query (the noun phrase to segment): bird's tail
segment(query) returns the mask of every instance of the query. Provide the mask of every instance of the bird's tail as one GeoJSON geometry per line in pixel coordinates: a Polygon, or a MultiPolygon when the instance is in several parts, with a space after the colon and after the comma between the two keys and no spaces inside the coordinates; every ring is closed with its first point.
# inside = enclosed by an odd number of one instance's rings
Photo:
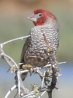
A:
{"type": "Polygon", "coordinates": [[[48,93],[48,98],[52,98],[52,91],[46,93],[48,93]]]}

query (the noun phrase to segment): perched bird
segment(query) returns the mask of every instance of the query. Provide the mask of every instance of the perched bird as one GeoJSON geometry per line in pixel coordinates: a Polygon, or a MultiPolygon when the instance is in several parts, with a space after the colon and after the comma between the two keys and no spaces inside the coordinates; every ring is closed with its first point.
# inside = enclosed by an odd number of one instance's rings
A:
{"type": "MultiPolygon", "coordinates": [[[[56,59],[56,54],[59,44],[59,38],[58,33],[59,33],[58,29],[58,25],[56,17],[50,12],[42,9],[39,9],[35,10],[33,14],[29,17],[27,18],[29,19],[33,22],[34,26],[30,31],[30,37],[26,39],[26,40],[23,47],[21,55],[21,60],[20,62],[24,64],[20,65],[20,69],[23,69],[23,65],[28,64],[26,65],[39,66],[45,66],[46,64],[50,64],[52,65],[56,63],[57,62],[56,59]]],[[[25,75],[27,74],[22,74],[22,80],[26,79],[25,78],[25,75]]]]}

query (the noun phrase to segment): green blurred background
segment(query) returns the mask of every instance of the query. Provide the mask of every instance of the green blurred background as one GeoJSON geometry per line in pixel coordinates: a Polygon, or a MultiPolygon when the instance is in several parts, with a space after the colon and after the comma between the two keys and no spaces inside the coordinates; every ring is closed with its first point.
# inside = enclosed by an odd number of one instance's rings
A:
{"type": "MultiPolygon", "coordinates": [[[[54,13],[57,18],[59,23],[60,39],[60,46],[58,52],[58,59],[61,61],[71,61],[72,63],[73,57],[73,50],[72,52],[73,48],[73,1],[71,0],[45,0],[47,1],[43,0],[0,0],[0,43],[10,39],[26,35],[30,32],[30,30],[33,25],[30,21],[28,21],[26,17],[30,15],[33,11],[35,9],[39,8],[46,9],[52,12],[53,13],[54,13]]],[[[19,60],[22,46],[24,42],[25,41],[16,41],[16,42],[9,44],[5,47],[6,52],[8,53],[18,61],[19,61],[19,60]]]]}
{"type": "MultiPolygon", "coordinates": [[[[73,0],[0,0],[0,43],[14,38],[19,37],[26,35],[30,32],[31,27],[33,27],[33,25],[26,17],[30,15],[35,9],[40,8],[48,10],[55,14],[56,18],[57,17],[59,25],[60,40],[60,44],[57,56],[58,60],[59,61],[63,61],[72,62],[73,60],[73,26],[73,0]]],[[[73,86],[73,70],[72,72],[73,67],[73,63],[67,63],[69,64],[65,64],[62,68],[62,71],[63,75],[59,82],[59,86],[61,89],[61,91],[60,92],[56,91],[53,96],[56,96],[53,98],[69,98],[67,97],[73,98],[73,92],[72,94],[73,86]],[[67,67],[64,67],[65,66],[67,67]]],[[[1,59],[0,68],[0,79],[1,77],[0,84],[0,98],[4,98],[4,96],[8,90],[14,82],[13,75],[8,73],[7,74],[8,65],[2,60],[1,59]]],[[[20,58],[21,50],[25,40],[20,40],[12,43],[10,43],[4,46],[4,48],[5,52],[11,56],[18,62],[20,61],[20,58]]],[[[14,97],[9,97],[12,98],[14,97]]]]}

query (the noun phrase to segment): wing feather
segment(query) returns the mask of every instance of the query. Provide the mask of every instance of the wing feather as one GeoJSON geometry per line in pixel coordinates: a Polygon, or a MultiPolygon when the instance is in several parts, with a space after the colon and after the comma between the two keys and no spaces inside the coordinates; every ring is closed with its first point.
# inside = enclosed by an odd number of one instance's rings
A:
{"type": "Polygon", "coordinates": [[[21,58],[20,63],[24,63],[25,65],[24,57],[27,50],[30,45],[31,39],[30,41],[30,37],[28,37],[25,42],[22,49],[21,58]]]}

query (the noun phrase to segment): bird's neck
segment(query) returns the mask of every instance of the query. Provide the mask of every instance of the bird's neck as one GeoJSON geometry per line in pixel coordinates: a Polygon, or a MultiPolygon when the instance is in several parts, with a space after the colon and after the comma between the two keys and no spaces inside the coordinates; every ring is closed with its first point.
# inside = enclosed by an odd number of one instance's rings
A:
{"type": "Polygon", "coordinates": [[[40,24],[34,26],[37,27],[43,27],[48,26],[50,28],[54,26],[55,26],[56,22],[55,20],[50,19],[49,18],[46,22],[40,25],[40,24]]]}
{"type": "Polygon", "coordinates": [[[34,25],[37,26],[43,26],[47,25],[51,26],[55,25],[56,21],[56,20],[49,18],[51,19],[47,19],[45,22],[41,21],[38,22],[37,20],[36,24],[34,21],[34,25]]]}

